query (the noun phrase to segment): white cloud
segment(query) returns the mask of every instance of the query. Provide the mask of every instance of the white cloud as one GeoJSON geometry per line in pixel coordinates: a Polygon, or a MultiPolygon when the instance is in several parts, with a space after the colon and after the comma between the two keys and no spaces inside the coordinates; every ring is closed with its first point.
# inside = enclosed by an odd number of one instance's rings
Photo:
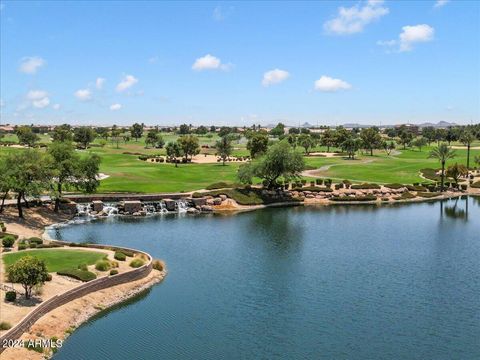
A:
{"type": "Polygon", "coordinates": [[[434,28],[430,26],[425,24],[410,26],[406,26],[402,27],[403,32],[399,35],[400,43],[400,52],[413,50],[413,44],[421,42],[427,42],[433,40],[434,36],[434,28]]]}
{"type": "Polygon", "coordinates": [[[132,75],[125,75],[122,81],[117,85],[116,90],[118,92],[122,92],[131,87],[137,83],[138,83],[138,79],[136,78],[132,75]]]}
{"type": "Polygon", "coordinates": [[[79,89],[74,93],[75,97],[81,101],[87,101],[91,100],[92,96],[91,91],[88,89],[79,89]]]}
{"type": "Polygon", "coordinates": [[[277,69],[273,69],[275,70],[271,70],[264,73],[262,83],[263,86],[267,87],[273,84],[277,84],[282,82],[289,78],[290,75],[288,71],[277,69]]]}
{"type": "Polygon", "coordinates": [[[32,100],[39,100],[48,96],[48,94],[46,91],[40,90],[32,90],[27,93],[27,99],[32,100]]]}
{"type": "Polygon", "coordinates": [[[389,9],[383,6],[383,0],[369,0],[361,6],[360,3],[349,8],[341,7],[338,9],[338,13],[336,17],[324,23],[324,28],[327,32],[342,35],[362,32],[365,26],[389,13],[389,9]]]}
{"type": "Polygon", "coordinates": [[[336,79],[328,76],[322,75],[319,79],[315,81],[314,86],[315,90],[323,92],[335,92],[341,90],[346,90],[351,89],[352,86],[348,83],[340,79],[336,79]]]}
{"type": "Polygon", "coordinates": [[[35,108],[43,108],[47,107],[50,103],[50,99],[48,97],[44,97],[44,98],[37,100],[33,101],[32,104],[35,108]]]}
{"type": "Polygon", "coordinates": [[[421,25],[410,26],[406,26],[402,27],[402,31],[399,35],[399,39],[397,40],[377,41],[377,45],[383,46],[389,48],[393,48],[398,46],[398,52],[405,52],[413,50],[413,45],[417,43],[433,41],[435,32],[434,28],[426,24],[419,24],[421,25]]]}
{"type": "Polygon", "coordinates": [[[450,1],[448,0],[437,0],[434,5],[434,8],[438,8],[442,7],[448,3],[450,1]]]}
{"type": "Polygon", "coordinates": [[[122,107],[122,105],[118,103],[114,103],[116,104],[112,104],[110,107],[110,110],[115,111],[120,110],[122,107]]]}
{"type": "Polygon", "coordinates": [[[46,61],[40,57],[35,56],[33,57],[26,57],[22,58],[20,63],[19,70],[21,72],[27,74],[35,74],[39,68],[40,68],[46,64],[46,61]]]}
{"type": "Polygon", "coordinates": [[[56,104],[52,105],[52,108],[55,110],[59,110],[61,106],[59,105],[61,104],[56,104]]]}
{"type": "Polygon", "coordinates": [[[97,89],[102,89],[104,84],[106,80],[105,78],[99,77],[96,80],[95,85],[97,89]]]}
{"type": "Polygon", "coordinates": [[[231,66],[231,64],[223,64],[220,59],[210,54],[208,54],[204,56],[197,59],[196,60],[192,66],[192,69],[197,71],[210,70],[229,70],[231,66]]]}
{"type": "MultiPolygon", "coordinates": [[[[32,90],[27,93],[26,97],[34,108],[44,108],[50,104],[50,100],[46,91],[42,90],[32,90]]],[[[29,106],[25,104],[23,104],[27,107],[29,106]]]]}

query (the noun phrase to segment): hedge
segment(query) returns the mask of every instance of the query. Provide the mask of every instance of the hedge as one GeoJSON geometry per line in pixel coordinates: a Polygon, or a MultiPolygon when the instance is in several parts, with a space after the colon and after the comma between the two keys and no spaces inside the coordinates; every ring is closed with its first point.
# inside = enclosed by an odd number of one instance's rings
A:
{"type": "Polygon", "coordinates": [[[71,277],[81,281],[86,282],[96,279],[96,274],[92,272],[78,269],[68,269],[70,270],[65,270],[57,272],[58,275],[61,275],[71,277]]]}
{"type": "Polygon", "coordinates": [[[431,198],[436,197],[441,195],[441,193],[439,192],[418,192],[417,195],[418,196],[425,198],[431,198]]]}
{"type": "Polygon", "coordinates": [[[351,185],[350,189],[380,189],[380,187],[378,184],[370,183],[365,183],[361,184],[351,185]]]}
{"type": "Polygon", "coordinates": [[[330,188],[313,186],[305,186],[307,187],[302,187],[300,188],[296,187],[291,190],[295,191],[302,191],[321,192],[330,192],[334,191],[330,188]]]}
{"type": "Polygon", "coordinates": [[[95,269],[101,271],[106,271],[110,269],[111,267],[111,263],[107,260],[98,260],[95,265],[95,269]]]}
{"type": "Polygon", "coordinates": [[[385,184],[384,187],[391,189],[397,189],[395,190],[405,187],[405,185],[397,183],[394,183],[390,184],[385,184]]]}
{"type": "Polygon", "coordinates": [[[330,198],[330,200],[335,201],[347,201],[345,202],[352,201],[375,201],[377,200],[376,196],[372,195],[366,195],[364,196],[357,196],[353,197],[345,196],[339,196],[330,198]]]}

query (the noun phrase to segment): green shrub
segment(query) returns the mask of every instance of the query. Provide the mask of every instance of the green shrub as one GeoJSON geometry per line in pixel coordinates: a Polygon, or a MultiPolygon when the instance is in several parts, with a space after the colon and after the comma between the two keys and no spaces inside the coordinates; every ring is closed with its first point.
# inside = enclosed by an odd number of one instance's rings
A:
{"type": "Polygon", "coordinates": [[[88,271],[88,267],[87,264],[81,264],[77,266],[79,267],[78,268],[79,270],[88,271]]]}
{"type": "Polygon", "coordinates": [[[234,183],[221,181],[222,182],[217,182],[209,185],[205,188],[208,190],[212,190],[226,188],[232,188],[237,186],[239,185],[234,183]]]}
{"type": "Polygon", "coordinates": [[[106,271],[110,269],[111,267],[111,265],[109,261],[107,260],[98,260],[95,265],[95,269],[99,271],[106,271]]]}
{"type": "Polygon", "coordinates": [[[117,269],[114,269],[110,270],[110,276],[117,275],[119,273],[117,269]]]}
{"type": "Polygon", "coordinates": [[[437,175],[435,169],[427,168],[425,168],[420,170],[421,174],[427,179],[435,181],[439,181],[441,180],[440,176],[437,175]]]}
{"type": "Polygon", "coordinates": [[[164,267],[164,265],[162,261],[158,260],[154,260],[152,264],[154,270],[155,269],[159,271],[163,271],[164,267]]]}
{"type": "Polygon", "coordinates": [[[15,239],[14,237],[10,235],[7,235],[2,238],[2,243],[3,247],[8,248],[12,247],[15,241],[15,239]]]}
{"type": "Polygon", "coordinates": [[[418,192],[417,195],[418,196],[425,198],[431,198],[436,197],[441,195],[441,193],[439,192],[418,192]]]}
{"type": "Polygon", "coordinates": [[[418,191],[416,192],[420,191],[423,192],[427,191],[427,188],[419,185],[406,185],[406,188],[410,191],[418,191]]]}
{"type": "Polygon", "coordinates": [[[316,185],[323,185],[323,179],[316,179],[316,185]]]}
{"type": "Polygon", "coordinates": [[[394,197],[394,200],[403,200],[412,199],[416,197],[416,196],[411,193],[407,191],[407,192],[402,193],[400,196],[394,197]]]}
{"type": "Polygon", "coordinates": [[[136,258],[132,260],[129,265],[134,268],[138,268],[144,265],[144,261],[143,260],[139,258],[136,258]]]}
{"type": "Polygon", "coordinates": [[[52,243],[50,244],[41,244],[37,245],[37,248],[54,248],[63,247],[63,246],[59,244],[52,243]]]}
{"type": "Polygon", "coordinates": [[[362,196],[357,196],[353,197],[345,196],[337,196],[330,198],[330,200],[335,201],[343,201],[347,202],[356,201],[376,201],[377,198],[373,195],[366,195],[362,196]]]}
{"type": "Polygon", "coordinates": [[[338,190],[343,187],[343,184],[335,184],[334,186],[335,190],[338,190]]]}
{"type": "Polygon", "coordinates": [[[34,243],[38,245],[41,244],[43,244],[43,240],[40,238],[36,237],[32,237],[28,239],[28,241],[30,244],[34,243]]]}
{"type": "Polygon", "coordinates": [[[5,294],[5,300],[8,302],[12,302],[16,300],[16,292],[14,291],[7,291],[5,294]]]}
{"type": "Polygon", "coordinates": [[[387,188],[392,189],[399,189],[405,187],[405,185],[397,183],[393,183],[391,184],[387,184],[383,185],[387,188]]]}
{"type": "Polygon", "coordinates": [[[380,189],[380,187],[378,184],[370,183],[361,183],[363,184],[359,184],[351,185],[351,189],[380,189]]]}
{"type": "Polygon", "coordinates": [[[334,191],[330,188],[313,186],[306,186],[308,187],[296,188],[291,189],[294,191],[304,191],[321,192],[330,192],[334,191]]]}
{"type": "Polygon", "coordinates": [[[20,244],[19,243],[18,248],[19,251],[24,250],[27,248],[26,244],[20,244]]]}
{"type": "Polygon", "coordinates": [[[35,243],[30,243],[29,246],[31,248],[36,248],[37,246],[37,244],[35,243]]]}
{"type": "Polygon", "coordinates": [[[13,326],[10,323],[3,321],[1,322],[0,323],[0,330],[8,330],[13,326]]]}
{"type": "Polygon", "coordinates": [[[471,185],[472,188],[480,188],[480,181],[477,181],[472,184],[471,185]]]}
{"type": "Polygon", "coordinates": [[[92,272],[76,269],[67,269],[69,270],[65,270],[57,272],[58,275],[68,276],[81,281],[86,282],[96,279],[96,274],[92,272]]]}
{"type": "Polygon", "coordinates": [[[114,259],[121,261],[125,261],[126,260],[126,256],[123,252],[117,251],[114,255],[114,259]]]}
{"type": "Polygon", "coordinates": [[[52,281],[52,275],[51,274],[47,274],[46,281],[52,281]]]}

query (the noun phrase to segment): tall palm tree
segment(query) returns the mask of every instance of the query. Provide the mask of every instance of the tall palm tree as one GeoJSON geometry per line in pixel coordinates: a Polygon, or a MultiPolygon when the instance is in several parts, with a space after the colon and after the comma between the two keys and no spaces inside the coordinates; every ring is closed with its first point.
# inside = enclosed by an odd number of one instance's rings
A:
{"type": "Polygon", "coordinates": [[[472,142],[476,141],[475,140],[475,137],[473,133],[469,130],[465,130],[461,135],[459,140],[467,147],[467,165],[466,163],[467,169],[469,169],[470,157],[470,150],[472,142]]]}
{"type": "Polygon", "coordinates": [[[441,192],[445,191],[444,190],[445,165],[447,160],[454,158],[456,154],[454,150],[453,150],[445,144],[441,144],[436,148],[430,151],[429,158],[434,158],[441,162],[442,169],[441,174],[441,192]]]}

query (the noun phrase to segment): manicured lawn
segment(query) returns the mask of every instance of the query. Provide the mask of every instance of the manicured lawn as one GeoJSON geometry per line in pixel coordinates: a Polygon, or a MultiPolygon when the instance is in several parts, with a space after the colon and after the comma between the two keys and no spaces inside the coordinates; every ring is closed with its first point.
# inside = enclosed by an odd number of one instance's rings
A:
{"type": "MultiPolygon", "coordinates": [[[[347,160],[343,158],[331,158],[311,157],[306,159],[306,163],[311,166],[318,168],[323,166],[330,165],[329,169],[321,173],[322,176],[338,180],[348,179],[352,181],[360,181],[384,183],[409,183],[426,181],[419,176],[420,169],[425,168],[440,168],[439,162],[434,159],[428,159],[428,155],[431,148],[426,148],[421,151],[415,150],[408,150],[399,149],[401,154],[393,156],[387,156],[384,152],[378,151],[374,153],[374,156],[363,155],[359,156],[354,160],[347,160]]],[[[466,150],[455,150],[457,155],[454,159],[447,162],[447,166],[456,162],[466,164],[466,150]]],[[[471,150],[471,162],[475,155],[480,155],[480,150],[471,150]]]]}
{"type": "Polygon", "coordinates": [[[13,264],[20,258],[28,255],[33,256],[45,261],[47,267],[50,273],[69,269],[76,269],[78,265],[85,264],[90,265],[103,258],[104,254],[99,252],[80,250],[72,250],[46,249],[44,250],[27,250],[3,255],[3,259],[6,266],[13,264]]]}
{"type": "MultiPolygon", "coordinates": [[[[149,163],[139,160],[137,155],[124,154],[124,152],[148,154],[165,154],[165,149],[144,149],[144,140],[140,138],[139,142],[131,141],[126,144],[121,142],[118,149],[109,142],[105,147],[93,147],[86,151],[96,153],[102,158],[100,172],[107,174],[109,178],[102,180],[98,192],[133,192],[144,193],[167,192],[187,192],[203,189],[210,184],[222,181],[237,182],[236,175],[240,164],[232,163],[225,166],[218,164],[179,164],[178,168],[171,164],[159,163],[149,163]]],[[[310,169],[317,169],[326,165],[331,165],[330,169],[320,172],[322,177],[338,180],[348,179],[355,182],[400,183],[409,183],[426,181],[418,175],[421,168],[439,168],[440,164],[434,159],[428,159],[428,155],[433,146],[421,149],[397,149],[401,154],[387,156],[384,151],[375,151],[374,156],[364,155],[359,154],[355,160],[348,160],[342,157],[327,158],[323,157],[306,157],[306,163],[310,169]]],[[[456,149],[457,158],[449,161],[447,165],[456,162],[466,164],[466,150],[456,149]]],[[[234,143],[235,148],[234,155],[248,155],[244,142],[234,143]]],[[[200,144],[212,144],[216,139],[216,134],[213,138],[200,137],[200,144]]],[[[20,151],[14,148],[0,147],[0,157],[10,151],[20,151]]],[[[169,141],[174,140],[178,135],[164,134],[164,138],[169,141]]],[[[471,150],[471,165],[475,155],[480,155],[480,150],[471,150]]],[[[315,151],[327,151],[323,147],[318,147],[315,151]]],[[[211,153],[214,149],[202,149],[202,151],[211,153]]]]}

